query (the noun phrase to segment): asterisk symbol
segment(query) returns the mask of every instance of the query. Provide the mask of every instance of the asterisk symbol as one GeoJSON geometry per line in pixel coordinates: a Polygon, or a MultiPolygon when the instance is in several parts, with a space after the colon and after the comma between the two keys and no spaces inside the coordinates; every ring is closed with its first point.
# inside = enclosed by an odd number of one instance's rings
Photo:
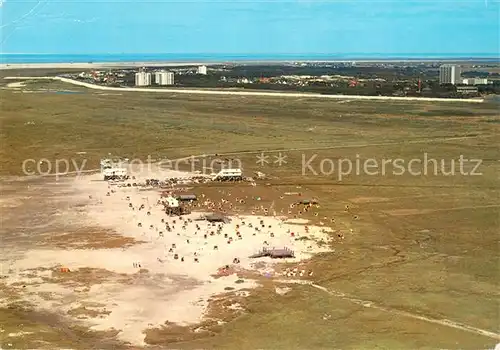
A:
{"type": "Polygon", "coordinates": [[[267,154],[266,156],[263,152],[259,155],[257,155],[257,162],[255,162],[261,166],[265,166],[264,165],[270,162],[268,160],[269,156],[267,154]]]}
{"type": "Polygon", "coordinates": [[[282,155],[282,154],[283,153],[279,152],[278,156],[273,156],[277,159],[273,162],[276,164],[278,164],[278,166],[280,166],[287,163],[287,161],[285,160],[287,157],[286,155],[282,155]]]}

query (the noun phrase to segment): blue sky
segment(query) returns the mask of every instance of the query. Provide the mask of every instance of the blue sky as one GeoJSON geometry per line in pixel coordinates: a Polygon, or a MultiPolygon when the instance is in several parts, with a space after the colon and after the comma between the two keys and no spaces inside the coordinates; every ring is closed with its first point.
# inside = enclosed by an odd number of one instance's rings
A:
{"type": "Polygon", "coordinates": [[[357,53],[384,54],[447,54],[466,53],[472,55],[499,53],[499,17],[500,5],[498,0],[452,0],[414,1],[404,0],[382,1],[289,0],[247,1],[238,0],[228,1],[213,0],[179,1],[157,0],[36,0],[0,0],[2,53],[94,54],[115,53],[196,53],[220,54],[224,53],[247,54],[334,54],[357,53]]]}

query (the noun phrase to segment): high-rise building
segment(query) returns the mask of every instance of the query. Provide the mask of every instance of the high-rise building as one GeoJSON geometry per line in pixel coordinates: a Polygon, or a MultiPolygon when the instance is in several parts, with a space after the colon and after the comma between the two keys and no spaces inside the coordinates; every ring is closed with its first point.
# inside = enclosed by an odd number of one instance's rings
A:
{"type": "Polygon", "coordinates": [[[460,75],[461,75],[460,66],[456,65],[448,64],[446,64],[439,67],[439,83],[442,84],[453,84],[453,85],[462,83],[462,81],[460,75]]]}
{"type": "Polygon", "coordinates": [[[147,86],[151,85],[151,73],[143,72],[139,72],[135,74],[135,85],[138,86],[147,86]]]}
{"type": "Polygon", "coordinates": [[[205,66],[199,66],[197,70],[197,74],[199,74],[206,75],[207,73],[207,67],[205,66]]]}
{"type": "Polygon", "coordinates": [[[158,85],[173,85],[174,83],[174,74],[173,72],[169,72],[161,71],[155,73],[155,83],[158,85]]]}

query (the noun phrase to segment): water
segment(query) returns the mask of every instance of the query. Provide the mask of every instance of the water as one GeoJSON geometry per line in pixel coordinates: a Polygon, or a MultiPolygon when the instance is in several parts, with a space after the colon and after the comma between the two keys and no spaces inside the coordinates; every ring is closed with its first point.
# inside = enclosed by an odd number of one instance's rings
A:
{"type": "Polygon", "coordinates": [[[407,59],[432,60],[461,60],[488,61],[499,62],[498,54],[485,53],[475,54],[460,53],[456,54],[382,54],[370,53],[362,54],[358,53],[332,54],[205,54],[201,53],[197,54],[174,54],[170,53],[160,54],[47,54],[8,54],[0,53],[0,64],[52,63],[95,63],[118,62],[210,62],[237,61],[251,61],[320,60],[346,60],[350,61],[363,60],[392,60],[396,59],[400,60],[407,59]]]}

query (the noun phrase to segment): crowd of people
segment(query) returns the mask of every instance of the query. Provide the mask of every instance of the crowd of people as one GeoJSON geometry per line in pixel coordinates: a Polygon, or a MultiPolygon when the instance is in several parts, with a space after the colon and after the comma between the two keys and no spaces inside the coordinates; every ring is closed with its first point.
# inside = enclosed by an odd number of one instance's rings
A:
{"type": "MultiPolygon", "coordinates": [[[[164,202],[160,196],[158,200],[154,202],[145,201],[142,197],[129,195],[123,197],[136,223],[138,234],[144,237],[149,237],[150,241],[156,240],[165,247],[165,255],[157,257],[157,261],[162,264],[168,261],[181,263],[188,261],[201,265],[207,254],[213,255],[238,241],[242,241],[249,236],[260,240],[261,248],[275,246],[278,241],[283,243],[283,237],[288,237],[287,241],[291,244],[309,234],[309,226],[300,224],[296,229],[290,229],[290,226],[284,227],[288,217],[292,213],[294,218],[298,218],[320,207],[317,203],[302,204],[298,203],[289,205],[288,210],[281,208],[279,214],[273,209],[274,203],[269,207],[259,204],[260,198],[254,198],[247,196],[232,196],[230,192],[226,190],[223,197],[216,200],[209,198],[204,194],[199,195],[199,199],[183,203],[194,214],[173,216],[165,213],[164,202]],[[222,222],[200,221],[196,218],[197,212],[215,212],[223,215],[232,216],[233,221],[222,222]],[[250,207],[252,215],[245,216],[237,214],[235,208],[250,207]],[[154,211],[156,215],[150,215],[154,211]]],[[[250,257],[250,255],[241,256],[237,249],[231,249],[235,254],[229,258],[223,255],[226,260],[221,261],[222,270],[217,271],[224,274],[240,264],[242,260],[250,257]]],[[[298,276],[312,276],[312,271],[299,270],[295,269],[284,273],[287,277],[298,276]]],[[[107,196],[123,196],[123,192],[113,188],[117,185],[109,182],[107,196]]],[[[141,262],[133,262],[133,268],[143,268],[141,262]]],[[[149,185],[159,182],[148,180],[149,185]]],[[[175,191],[171,191],[168,195],[173,196],[175,191]]],[[[310,244],[306,249],[313,249],[310,244]]]]}

